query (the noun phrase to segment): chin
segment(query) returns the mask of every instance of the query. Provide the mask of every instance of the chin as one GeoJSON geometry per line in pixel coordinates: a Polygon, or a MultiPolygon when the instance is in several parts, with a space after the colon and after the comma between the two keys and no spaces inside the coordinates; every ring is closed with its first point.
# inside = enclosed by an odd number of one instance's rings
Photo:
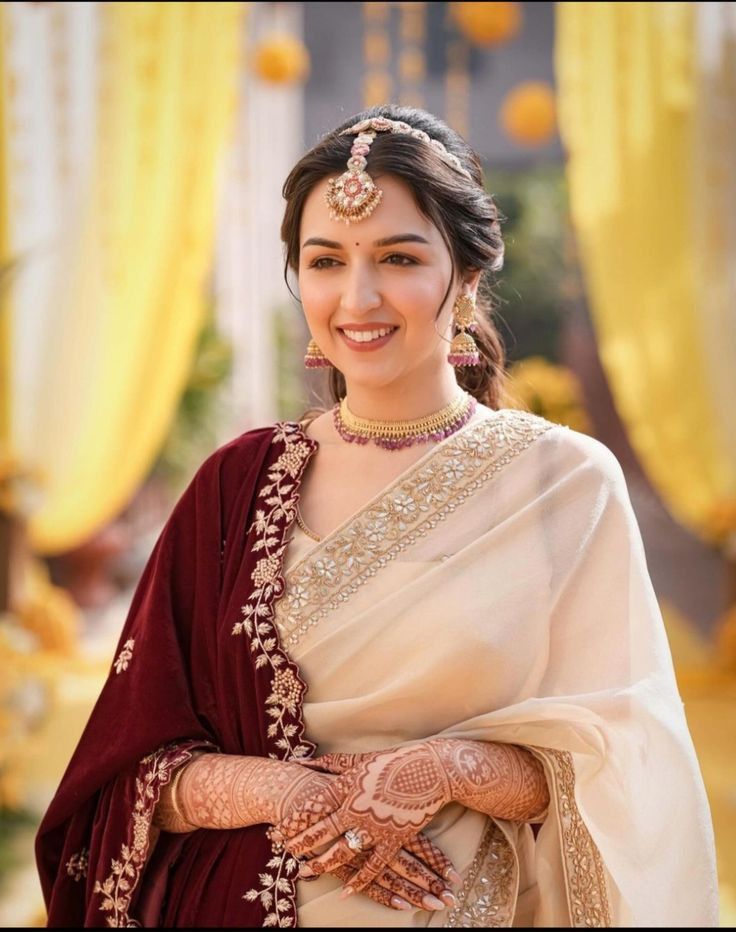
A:
{"type": "Polygon", "coordinates": [[[385,371],[375,371],[371,373],[365,371],[359,372],[343,370],[343,374],[345,379],[347,388],[358,386],[368,390],[373,389],[375,390],[384,389],[400,380],[407,374],[403,371],[393,371],[389,372],[385,371]]]}

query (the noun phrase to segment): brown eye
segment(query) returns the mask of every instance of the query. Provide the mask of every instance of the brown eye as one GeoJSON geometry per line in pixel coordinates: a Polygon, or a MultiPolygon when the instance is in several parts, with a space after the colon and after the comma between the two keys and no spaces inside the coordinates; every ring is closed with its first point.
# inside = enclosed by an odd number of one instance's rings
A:
{"type": "Polygon", "coordinates": [[[324,265],[321,263],[333,263],[336,261],[331,257],[320,257],[314,261],[307,267],[310,268],[319,269],[330,268],[334,266],[328,265],[324,265]]]}
{"type": "Polygon", "coordinates": [[[392,254],[388,256],[383,260],[393,265],[414,265],[418,262],[412,257],[401,254],[392,254]],[[393,259],[399,260],[398,262],[388,261],[393,259]]]}

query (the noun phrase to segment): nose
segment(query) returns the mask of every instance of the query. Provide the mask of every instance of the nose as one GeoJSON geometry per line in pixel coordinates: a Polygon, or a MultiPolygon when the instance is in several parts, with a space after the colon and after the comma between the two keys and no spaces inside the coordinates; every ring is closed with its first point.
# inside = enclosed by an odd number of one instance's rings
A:
{"type": "Polygon", "coordinates": [[[353,320],[358,316],[381,306],[382,300],[375,274],[367,263],[353,263],[347,270],[343,280],[343,287],[340,302],[342,311],[353,320]]]}

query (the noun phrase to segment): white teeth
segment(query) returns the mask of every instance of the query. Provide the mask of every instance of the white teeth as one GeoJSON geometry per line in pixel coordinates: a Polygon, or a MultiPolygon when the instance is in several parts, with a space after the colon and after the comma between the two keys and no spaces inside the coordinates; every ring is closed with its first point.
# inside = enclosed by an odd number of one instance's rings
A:
{"type": "Polygon", "coordinates": [[[351,339],[357,342],[368,342],[379,338],[391,332],[394,328],[385,328],[380,330],[370,331],[356,331],[344,330],[343,332],[351,339]]]}

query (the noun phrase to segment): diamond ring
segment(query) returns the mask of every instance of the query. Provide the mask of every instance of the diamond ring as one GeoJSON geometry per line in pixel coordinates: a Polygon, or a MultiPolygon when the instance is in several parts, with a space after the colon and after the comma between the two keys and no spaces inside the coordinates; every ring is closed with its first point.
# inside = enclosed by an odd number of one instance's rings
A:
{"type": "Polygon", "coordinates": [[[350,849],[357,852],[362,851],[363,845],[360,837],[355,829],[350,829],[345,832],[345,838],[350,849]]]}

